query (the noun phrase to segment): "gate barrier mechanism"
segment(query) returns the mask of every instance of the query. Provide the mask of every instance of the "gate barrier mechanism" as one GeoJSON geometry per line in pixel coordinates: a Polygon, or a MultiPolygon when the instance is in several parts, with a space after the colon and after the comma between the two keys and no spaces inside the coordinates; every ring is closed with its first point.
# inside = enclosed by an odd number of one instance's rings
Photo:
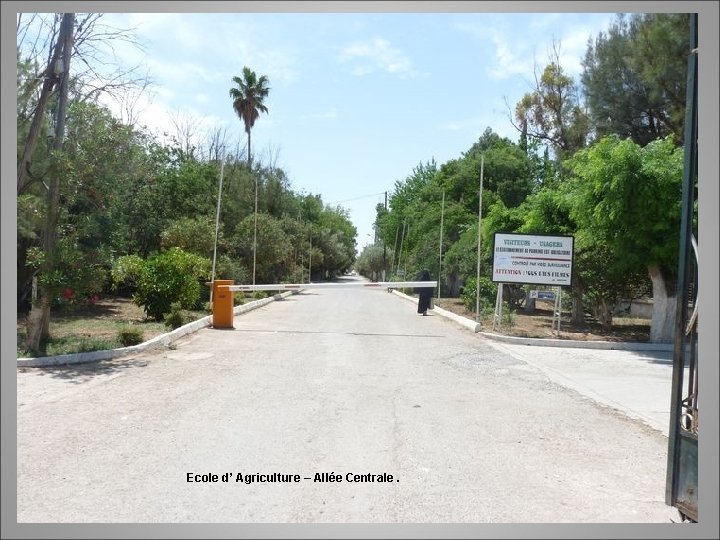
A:
{"type": "Polygon", "coordinates": [[[213,296],[212,309],[212,328],[234,328],[233,322],[234,314],[234,292],[265,291],[285,291],[290,290],[297,291],[312,288],[339,288],[356,287],[377,289],[382,288],[392,289],[399,288],[432,288],[437,287],[437,281],[374,282],[323,283],[279,284],[245,285],[233,285],[233,280],[213,280],[212,285],[213,296]]]}

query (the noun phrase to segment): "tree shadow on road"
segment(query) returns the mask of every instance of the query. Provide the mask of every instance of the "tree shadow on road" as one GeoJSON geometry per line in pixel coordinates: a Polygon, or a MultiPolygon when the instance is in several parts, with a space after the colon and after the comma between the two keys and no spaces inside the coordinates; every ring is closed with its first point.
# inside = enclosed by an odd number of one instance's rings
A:
{"type": "Polygon", "coordinates": [[[135,368],[139,368],[147,366],[148,361],[138,358],[119,358],[121,359],[103,360],[78,364],[66,364],[57,366],[35,367],[22,367],[18,368],[18,373],[34,373],[40,376],[49,376],[55,378],[62,379],[74,384],[82,384],[90,381],[100,376],[106,376],[120,373],[127,369],[135,368]]]}

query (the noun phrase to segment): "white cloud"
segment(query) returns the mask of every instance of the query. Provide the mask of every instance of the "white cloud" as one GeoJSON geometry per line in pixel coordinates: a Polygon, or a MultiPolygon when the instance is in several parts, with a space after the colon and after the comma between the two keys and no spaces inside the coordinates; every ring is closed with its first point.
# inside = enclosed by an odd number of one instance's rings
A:
{"type": "Polygon", "coordinates": [[[326,119],[334,119],[338,118],[338,114],[336,110],[333,109],[328,111],[319,113],[312,113],[299,116],[301,120],[326,119]]]}
{"type": "Polygon", "coordinates": [[[413,77],[417,75],[411,61],[402,50],[392,46],[390,42],[382,38],[377,37],[368,41],[362,42],[356,42],[346,46],[342,51],[339,58],[341,62],[360,62],[352,68],[352,74],[360,76],[369,74],[376,70],[381,70],[391,74],[397,75],[402,78],[413,77]]]}
{"type": "Polygon", "coordinates": [[[581,62],[585,55],[588,41],[591,35],[596,36],[598,31],[585,28],[575,28],[560,39],[560,57],[561,65],[566,72],[574,77],[579,76],[583,70],[581,62]]]}
{"type": "Polygon", "coordinates": [[[132,27],[139,41],[149,48],[159,44],[171,44],[154,63],[146,59],[157,79],[166,73],[174,77],[184,72],[200,76],[207,82],[217,78],[217,73],[239,74],[245,65],[252,67],[257,73],[267,75],[271,81],[292,82],[298,78],[297,62],[297,52],[287,45],[275,44],[269,48],[265,34],[277,30],[255,19],[244,19],[216,14],[158,13],[108,14],[108,22],[119,27],[132,27]],[[168,57],[178,58],[179,62],[167,62],[168,57]]]}
{"type": "Polygon", "coordinates": [[[537,69],[541,71],[553,54],[553,42],[559,44],[560,62],[565,72],[574,77],[578,77],[582,70],[581,62],[586,51],[588,39],[607,27],[614,14],[589,14],[590,19],[578,21],[576,17],[554,13],[534,14],[527,22],[526,33],[519,33],[513,23],[514,18],[498,18],[476,23],[464,22],[456,24],[456,29],[481,41],[490,41],[493,46],[493,59],[487,69],[488,74],[497,81],[520,75],[530,80],[537,69]]]}
{"type": "Polygon", "coordinates": [[[534,53],[531,53],[526,46],[518,46],[518,42],[508,37],[497,31],[490,32],[492,41],[495,46],[496,63],[489,70],[489,74],[496,79],[505,79],[517,75],[529,75],[533,72],[533,68],[535,60],[534,53]]]}

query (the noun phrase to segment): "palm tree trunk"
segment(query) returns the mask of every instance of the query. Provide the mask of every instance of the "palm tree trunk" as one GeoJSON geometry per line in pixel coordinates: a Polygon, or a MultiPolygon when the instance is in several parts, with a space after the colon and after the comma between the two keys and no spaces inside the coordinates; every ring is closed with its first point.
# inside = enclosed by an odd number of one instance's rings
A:
{"type": "Polygon", "coordinates": [[[251,164],[251,130],[247,128],[246,133],[247,131],[248,141],[248,168],[251,172],[252,169],[251,164]]]}

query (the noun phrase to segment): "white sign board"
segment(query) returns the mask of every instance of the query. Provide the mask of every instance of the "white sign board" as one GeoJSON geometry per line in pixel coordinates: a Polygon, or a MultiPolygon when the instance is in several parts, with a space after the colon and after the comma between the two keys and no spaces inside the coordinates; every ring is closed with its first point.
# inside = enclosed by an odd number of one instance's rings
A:
{"type": "Polygon", "coordinates": [[[574,242],[574,238],[569,236],[558,236],[530,235],[510,233],[495,233],[493,247],[493,269],[492,282],[511,283],[536,284],[560,286],[571,286],[574,242]]]}

